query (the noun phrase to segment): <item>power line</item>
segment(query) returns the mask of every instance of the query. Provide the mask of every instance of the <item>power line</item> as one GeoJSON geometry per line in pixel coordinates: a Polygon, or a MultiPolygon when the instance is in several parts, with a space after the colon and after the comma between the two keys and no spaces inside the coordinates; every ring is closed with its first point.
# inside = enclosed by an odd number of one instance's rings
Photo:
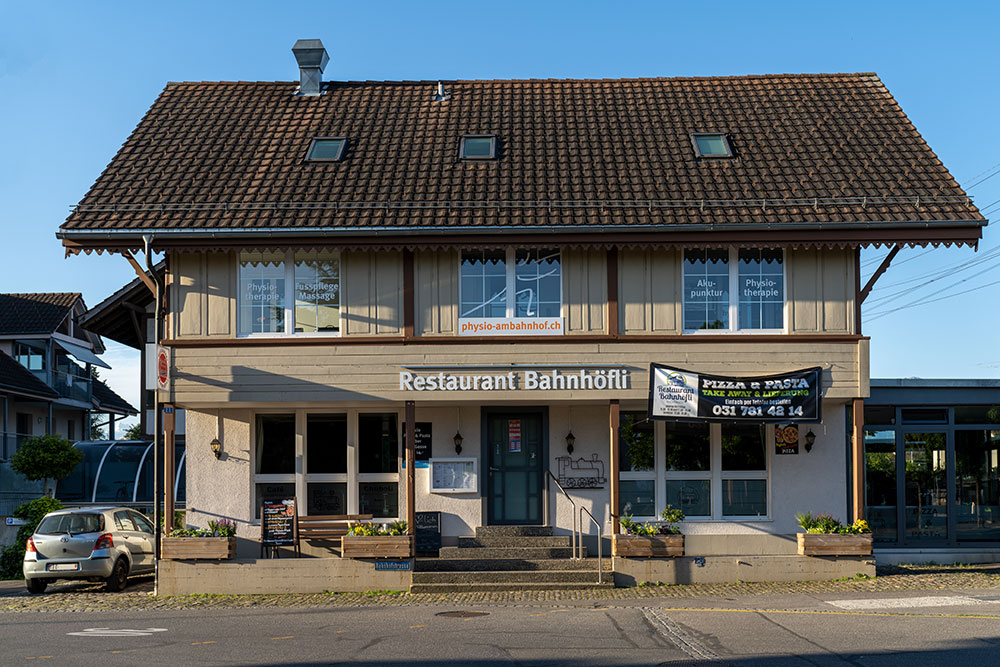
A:
{"type": "MultiPolygon", "coordinates": [[[[969,178],[966,182],[979,178],[979,177],[1000,167],[1000,162],[995,164],[979,173],[974,176],[969,178]]],[[[964,188],[964,185],[960,186],[964,188]]]]}
{"type": "Polygon", "coordinates": [[[894,312],[905,309],[919,306],[943,300],[989,287],[995,285],[1000,284],[1000,279],[989,283],[948,295],[932,299],[916,302],[912,304],[904,306],[872,315],[866,316],[867,321],[878,319],[894,312]]]}
{"type": "MultiPolygon", "coordinates": [[[[935,279],[970,268],[996,257],[1000,252],[1000,245],[981,252],[982,254],[969,261],[960,262],[943,268],[933,272],[922,275],[909,279],[887,284],[873,288],[872,292],[888,289],[933,277],[935,279]]],[[[872,300],[873,302],[882,300],[892,295],[884,295],[872,300]]]]}
{"type": "MultiPolygon", "coordinates": [[[[1000,264],[988,267],[987,268],[957,282],[946,286],[938,290],[909,303],[894,309],[883,311],[879,311],[869,314],[870,317],[880,316],[900,310],[905,308],[932,302],[942,299],[931,299],[929,298],[947,290],[967,282],[973,278],[1000,267],[1000,264]]],[[[952,294],[941,298],[948,298],[952,296],[956,296],[959,294],[952,294]]]]}

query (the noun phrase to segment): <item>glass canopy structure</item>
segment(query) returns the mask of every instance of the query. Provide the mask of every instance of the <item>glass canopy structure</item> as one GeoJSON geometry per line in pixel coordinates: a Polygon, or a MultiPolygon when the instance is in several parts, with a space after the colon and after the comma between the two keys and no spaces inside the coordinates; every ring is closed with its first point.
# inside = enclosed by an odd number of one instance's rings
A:
{"type": "MultiPolygon", "coordinates": [[[[56,498],[67,504],[98,503],[110,503],[120,505],[142,504],[147,506],[153,502],[154,487],[152,441],[85,441],[74,444],[85,454],[83,460],[69,476],[59,481],[56,487],[56,498]]],[[[182,506],[185,501],[185,478],[184,474],[185,448],[181,445],[175,448],[176,471],[175,480],[175,496],[177,503],[182,506]]]]}

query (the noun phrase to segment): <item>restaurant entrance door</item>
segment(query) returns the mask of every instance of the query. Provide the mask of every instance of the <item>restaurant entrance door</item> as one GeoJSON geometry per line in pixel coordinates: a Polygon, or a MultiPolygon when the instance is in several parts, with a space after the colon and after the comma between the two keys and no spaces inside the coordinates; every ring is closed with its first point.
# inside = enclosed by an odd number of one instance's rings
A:
{"type": "Polygon", "coordinates": [[[500,409],[486,408],[484,423],[485,460],[487,464],[487,524],[492,525],[542,525],[544,462],[547,457],[547,415],[545,409],[500,409]]]}

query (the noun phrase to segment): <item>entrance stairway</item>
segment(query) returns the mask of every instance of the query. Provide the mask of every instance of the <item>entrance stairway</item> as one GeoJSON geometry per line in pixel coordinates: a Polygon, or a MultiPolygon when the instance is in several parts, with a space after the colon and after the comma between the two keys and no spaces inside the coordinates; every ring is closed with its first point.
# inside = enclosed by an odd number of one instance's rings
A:
{"type": "Polygon", "coordinates": [[[605,559],[602,585],[598,583],[598,563],[596,558],[573,559],[571,536],[554,536],[550,526],[493,526],[476,528],[476,537],[459,537],[459,546],[441,548],[438,558],[416,558],[410,593],[422,593],[613,588],[610,559],[605,559]]]}

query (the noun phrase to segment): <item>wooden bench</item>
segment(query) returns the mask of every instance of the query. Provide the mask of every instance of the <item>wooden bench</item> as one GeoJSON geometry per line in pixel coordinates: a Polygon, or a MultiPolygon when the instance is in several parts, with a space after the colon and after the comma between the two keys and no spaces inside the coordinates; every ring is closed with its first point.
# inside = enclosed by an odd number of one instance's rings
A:
{"type": "Polygon", "coordinates": [[[343,536],[347,534],[352,523],[369,522],[374,518],[371,514],[356,514],[354,515],[297,515],[296,520],[296,554],[301,555],[300,544],[301,540],[321,540],[335,542],[331,547],[340,548],[343,536]]]}

